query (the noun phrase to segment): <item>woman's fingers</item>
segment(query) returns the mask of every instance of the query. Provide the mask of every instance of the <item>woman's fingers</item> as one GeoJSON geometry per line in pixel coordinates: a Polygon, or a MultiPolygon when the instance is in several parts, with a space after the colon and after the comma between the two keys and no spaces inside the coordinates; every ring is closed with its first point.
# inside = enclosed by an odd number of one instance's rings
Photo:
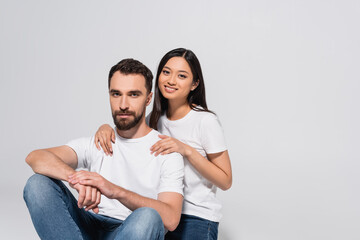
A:
{"type": "Polygon", "coordinates": [[[158,155],[163,153],[165,151],[172,149],[172,145],[164,143],[165,144],[161,144],[156,147],[152,152],[153,153],[155,153],[155,156],[159,156],[158,155]]]}
{"type": "Polygon", "coordinates": [[[106,137],[102,136],[100,138],[100,144],[105,154],[107,155],[109,154],[109,150],[106,142],[106,137]]]}
{"type": "Polygon", "coordinates": [[[153,153],[154,152],[159,149],[159,148],[164,146],[170,144],[172,140],[170,139],[172,138],[166,138],[168,139],[164,139],[160,140],[153,145],[150,149],[153,153]]]}
{"type": "Polygon", "coordinates": [[[163,139],[170,138],[169,136],[165,135],[163,135],[159,134],[159,136],[158,134],[159,138],[163,139]]]}
{"type": "Polygon", "coordinates": [[[101,149],[99,143],[99,137],[98,139],[97,135],[95,135],[95,141],[94,139],[95,143],[95,144],[98,150],[100,151],[101,149]]]}
{"type": "Polygon", "coordinates": [[[170,150],[170,152],[178,151],[177,150],[177,145],[175,140],[165,135],[160,135],[158,136],[164,139],[160,140],[151,147],[151,154],[155,153],[155,157],[156,156],[163,153],[165,151],[170,150]]]}
{"type": "Polygon", "coordinates": [[[111,133],[111,139],[114,144],[115,142],[115,133],[114,129],[111,133]]]}
{"type": "Polygon", "coordinates": [[[164,155],[174,152],[172,149],[168,149],[162,152],[161,151],[161,155],[164,155]]]}
{"type": "Polygon", "coordinates": [[[108,137],[107,137],[105,141],[106,141],[106,147],[108,151],[108,152],[111,156],[113,151],[112,150],[112,142],[111,144],[112,139],[111,138],[113,137],[110,136],[108,137]]]}

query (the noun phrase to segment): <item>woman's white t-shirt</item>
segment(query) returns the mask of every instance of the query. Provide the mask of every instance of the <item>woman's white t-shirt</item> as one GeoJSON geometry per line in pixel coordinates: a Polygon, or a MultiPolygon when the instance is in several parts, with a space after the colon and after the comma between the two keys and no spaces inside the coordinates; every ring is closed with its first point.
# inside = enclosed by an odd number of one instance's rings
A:
{"type": "MultiPolygon", "coordinates": [[[[172,121],[167,118],[165,114],[160,117],[158,124],[158,131],[165,135],[175,138],[197,150],[201,155],[207,158],[207,154],[223,152],[223,151],[227,150],[223,130],[215,114],[208,112],[191,110],[184,118],[172,121]]],[[[184,159],[184,201],[182,213],[196,216],[210,220],[215,222],[219,222],[222,216],[220,211],[222,206],[220,202],[216,197],[216,193],[217,187],[212,183],[203,177],[189,162],[185,157],[184,159]]]]}

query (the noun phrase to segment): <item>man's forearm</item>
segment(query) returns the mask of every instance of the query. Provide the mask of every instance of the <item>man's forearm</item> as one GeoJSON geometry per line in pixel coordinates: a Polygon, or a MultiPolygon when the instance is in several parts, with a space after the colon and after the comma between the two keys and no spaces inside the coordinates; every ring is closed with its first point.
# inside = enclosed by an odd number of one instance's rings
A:
{"type": "MultiPolygon", "coordinates": [[[[175,230],[179,222],[181,214],[181,208],[175,207],[167,203],[154,199],[145,197],[138,194],[117,186],[118,190],[115,193],[114,199],[115,198],[128,208],[133,211],[141,207],[150,207],[156,210],[160,215],[166,228],[171,231],[175,230]]],[[[169,193],[172,194],[178,195],[172,202],[177,201],[179,202],[172,205],[180,204],[181,207],[183,198],[181,194],[175,193],[169,193]]]]}
{"type": "Polygon", "coordinates": [[[63,180],[67,181],[69,175],[73,174],[75,171],[74,169],[62,161],[58,156],[51,152],[47,150],[43,149],[44,150],[36,150],[32,152],[27,156],[26,161],[30,166],[36,174],[37,173],[42,174],[56,179],[63,180]]]}
{"type": "Polygon", "coordinates": [[[173,192],[163,192],[158,194],[158,198],[157,200],[150,198],[145,197],[138,194],[130,191],[119,186],[107,180],[102,176],[96,172],[80,171],[75,174],[69,177],[69,181],[71,184],[75,184],[79,183],[88,186],[92,186],[98,188],[101,192],[105,196],[110,199],[115,199],[121,202],[125,206],[131,210],[135,210],[141,207],[150,207],[154,209],[159,213],[166,228],[171,231],[175,229],[179,222],[180,218],[183,198],[181,194],[173,192]]]}
{"type": "MultiPolygon", "coordinates": [[[[26,161],[32,168],[34,172],[50,177],[61,180],[68,181],[69,176],[76,173],[75,168],[77,165],[77,155],[72,149],[67,146],[61,146],[52,148],[33,151],[27,156],[26,161]]],[[[76,189],[79,194],[78,201],[78,207],[81,208],[86,206],[86,210],[93,209],[97,213],[99,208],[97,207],[100,202],[101,194],[99,190],[90,186],[84,186],[80,184],[71,184],[70,182],[70,186],[75,189],[76,189]],[[96,199],[92,197],[96,195],[96,199]]]]}

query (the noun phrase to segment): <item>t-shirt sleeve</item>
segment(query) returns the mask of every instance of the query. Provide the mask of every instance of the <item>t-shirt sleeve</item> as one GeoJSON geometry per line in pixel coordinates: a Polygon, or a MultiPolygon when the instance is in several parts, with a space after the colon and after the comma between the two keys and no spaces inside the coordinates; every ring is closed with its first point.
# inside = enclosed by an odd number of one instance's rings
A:
{"type": "Polygon", "coordinates": [[[175,192],[179,193],[183,195],[183,190],[184,184],[183,186],[184,170],[184,161],[182,156],[178,153],[171,153],[169,154],[161,156],[164,157],[163,163],[161,167],[161,174],[160,183],[158,191],[158,193],[165,192],[175,192]]]}
{"type": "Polygon", "coordinates": [[[204,149],[208,154],[215,153],[223,152],[223,151],[227,150],[224,133],[221,125],[217,117],[213,114],[208,115],[202,119],[200,129],[200,135],[201,143],[204,149]]]}
{"type": "Polygon", "coordinates": [[[83,168],[88,169],[90,165],[91,158],[90,157],[90,147],[93,140],[94,142],[94,139],[92,138],[81,138],[70,141],[66,145],[73,149],[76,154],[77,154],[78,164],[77,168],[83,168]]]}

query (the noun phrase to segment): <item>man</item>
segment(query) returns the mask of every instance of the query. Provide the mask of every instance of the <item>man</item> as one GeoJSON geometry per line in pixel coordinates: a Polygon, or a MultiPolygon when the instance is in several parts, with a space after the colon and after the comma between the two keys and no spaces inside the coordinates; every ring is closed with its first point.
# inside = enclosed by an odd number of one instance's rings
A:
{"type": "Polygon", "coordinates": [[[172,232],[178,225],[181,213],[183,195],[183,159],[178,153],[155,156],[151,154],[150,147],[159,140],[158,132],[150,128],[145,122],[145,109],[150,103],[152,95],[152,75],[150,70],[140,62],[132,59],[124,59],[110,69],[108,81],[111,108],[117,135],[116,143],[112,146],[113,156],[108,156],[102,151],[98,151],[94,143],[94,137],[74,140],[63,146],[32,151],[25,160],[32,168],[36,174],[29,179],[24,190],[24,198],[28,208],[35,227],[41,239],[164,239],[164,227],[172,232]],[[79,196],[77,201],[70,192],[60,180],[68,181],[70,186],[78,191],[79,196]],[[79,168],[84,168],[88,170],[74,171],[79,168]]]}

